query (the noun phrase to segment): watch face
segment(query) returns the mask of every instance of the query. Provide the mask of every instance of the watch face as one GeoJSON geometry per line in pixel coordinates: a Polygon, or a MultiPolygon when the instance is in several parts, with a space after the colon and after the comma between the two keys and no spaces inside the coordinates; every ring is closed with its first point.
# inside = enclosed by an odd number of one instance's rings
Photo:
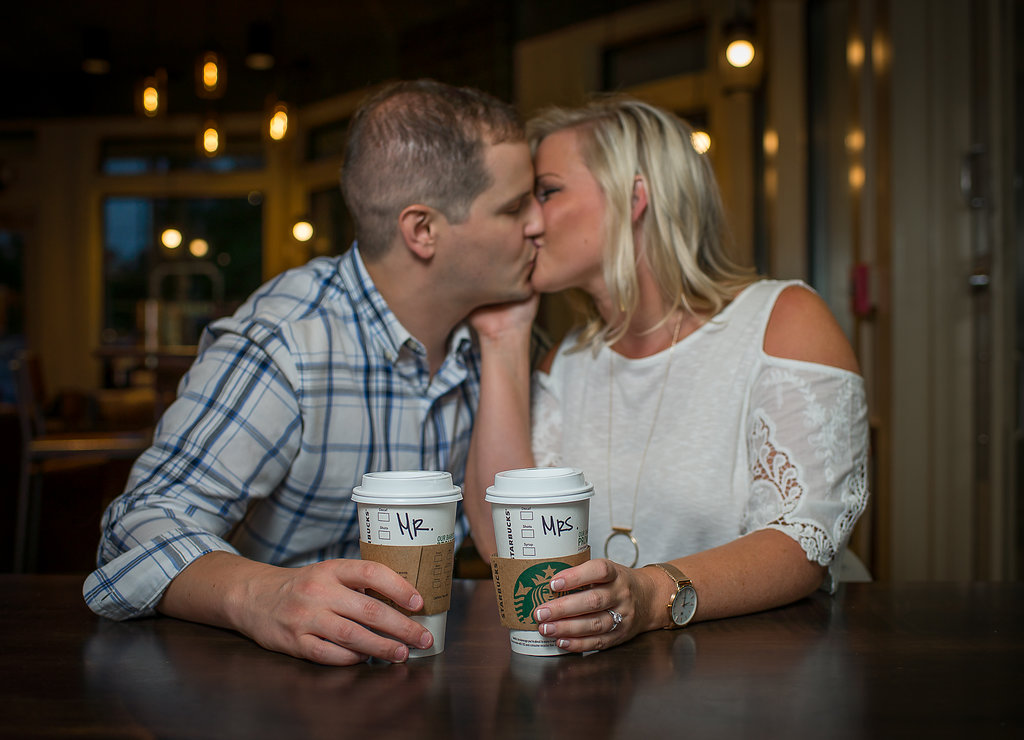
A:
{"type": "Polygon", "coordinates": [[[676,625],[682,626],[689,622],[692,618],[696,610],[697,602],[696,590],[690,585],[684,585],[673,600],[671,612],[671,618],[676,625]]]}

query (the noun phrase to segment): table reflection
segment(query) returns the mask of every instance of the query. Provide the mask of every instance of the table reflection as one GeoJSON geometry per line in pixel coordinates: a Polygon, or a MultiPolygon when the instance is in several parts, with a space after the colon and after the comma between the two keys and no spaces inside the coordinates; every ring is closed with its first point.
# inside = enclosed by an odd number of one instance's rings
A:
{"type": "MultiPolygon", "coordinates": [[[[361,729],[377,737],[388,737],[380,729],[392,726],[450,726],[449,693],[439,678],[443,669],[443,657],[400,665],[368,664],[352,668],[330,668],[265,651],[252,643],[242,648],[210,644],[207,627],[162,620],[133,623],[101,623],[85,647],[85,686],[99,700],[115,694],[132,719],[163,737],[196,737],[197,719],[204,729],[202,737],[289,737],[334,738],[361,729]]],[[[238,634],[224,633],[228,641],[242,641],[238,634]]]]}
{"type": "Polygon", "coordinates": [[[348,668],[323,667],[266,650],[235,633],[165,617],[116,624],[94,617],[81,602],[81,579],[57,576],[4,578],[0,619],[0,650],[6,658],[0,677],[0,735],[7,737],[300,737],[533,738],[542,737],[628,738],[773,736],[884,737],[910,735],[1020,737],[1024,714],[1018,695],[1024,655],[1024,584],[851,584],[832,598],[821,593],[784,608],[738,618],[695,624],[682,631],[647,633],[618,648],[585,656],[530,658],[511,654],[507,631],[499,625],[491,582],[458,580],[454,587],[444,654],[396,666],[376,662],[348,668]]]}
{"type": "Polygon", "coordinates": [[[662,726],[671,726],[675,716],[683,733],[694,712],[701,712],[701,725],[755,734],[764,727],[765,716],[772,718],[772,732],[805,731],[819,720],[821,729],[834,737],[857,736],[863,688],[857,667],[850,664],[840,615],[833,613],[831,602],[802,602],[799,621],[789,619],[787,609],[716,623],[713,630],[696,625],[686,630],[649,633],[615,649],[574,658],[540,659],[512,654],[498,688],[498,715],[518,715],[518,724],[543,735],[569,718],[586,716],[591,738],[634,737],[630,729],[650,723],[652,717],[660,717],[662,726]]]}

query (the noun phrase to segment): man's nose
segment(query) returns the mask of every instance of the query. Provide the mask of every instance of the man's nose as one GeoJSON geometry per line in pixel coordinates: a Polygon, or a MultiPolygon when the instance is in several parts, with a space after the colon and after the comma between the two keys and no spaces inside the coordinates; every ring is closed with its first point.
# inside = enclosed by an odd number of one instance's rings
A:
{"type": "Polygon", "coordinates": [[[526,237],[533,238],[541,235],[544,231],[544,226],[543,211],[538,200],[534,197],[531,197],[529,205],[524,233],[526,237]]]}

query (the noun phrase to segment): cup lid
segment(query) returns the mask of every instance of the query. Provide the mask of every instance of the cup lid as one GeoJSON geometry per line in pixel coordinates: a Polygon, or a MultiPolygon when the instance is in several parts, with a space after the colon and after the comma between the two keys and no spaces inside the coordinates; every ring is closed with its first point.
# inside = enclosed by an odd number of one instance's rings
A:
{"type": "Polygon", "coordinates": [[[362,478],[362,485],[353,488],[352,499],[358,503],[389,505],[404,504],[431,504],[455,502],[462,499],[462,489],[454,485],[450,473],[445,471],[405,470],[407,471],[384,471],[365,473],[362,478]]]}
{"type": "Polygon", "coordinates": [[[559,503],[586,499],[593,496],[593,485],[588,482],[581,470],[567,467],[547,467],[545,468],[528,468],[504,471],[496,474],[494,485],[487,489],[485,499],[492,503],[521,504],[538,504],[559,503]]]}

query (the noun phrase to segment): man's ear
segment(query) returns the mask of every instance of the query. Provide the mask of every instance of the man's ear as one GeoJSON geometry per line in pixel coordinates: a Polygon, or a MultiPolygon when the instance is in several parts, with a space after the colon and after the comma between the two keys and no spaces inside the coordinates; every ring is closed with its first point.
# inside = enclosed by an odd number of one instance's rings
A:
{"type": "Polygon", "coordinates": [[[636,175],[634,179],[631,203],[631,222],[635,224],[645,212],[648,203],[648,199],[645,181],[641,175],[636,175]]]}
{"type": "Polygon", "coordinates": [[[419,258],[425,260],[431,259],[435,252],[437,240],[443,217],[436,209],[420,204],[413,204],[403,209],[399,215],[398,220],[399,231],[406,246],[419,258]]]}

